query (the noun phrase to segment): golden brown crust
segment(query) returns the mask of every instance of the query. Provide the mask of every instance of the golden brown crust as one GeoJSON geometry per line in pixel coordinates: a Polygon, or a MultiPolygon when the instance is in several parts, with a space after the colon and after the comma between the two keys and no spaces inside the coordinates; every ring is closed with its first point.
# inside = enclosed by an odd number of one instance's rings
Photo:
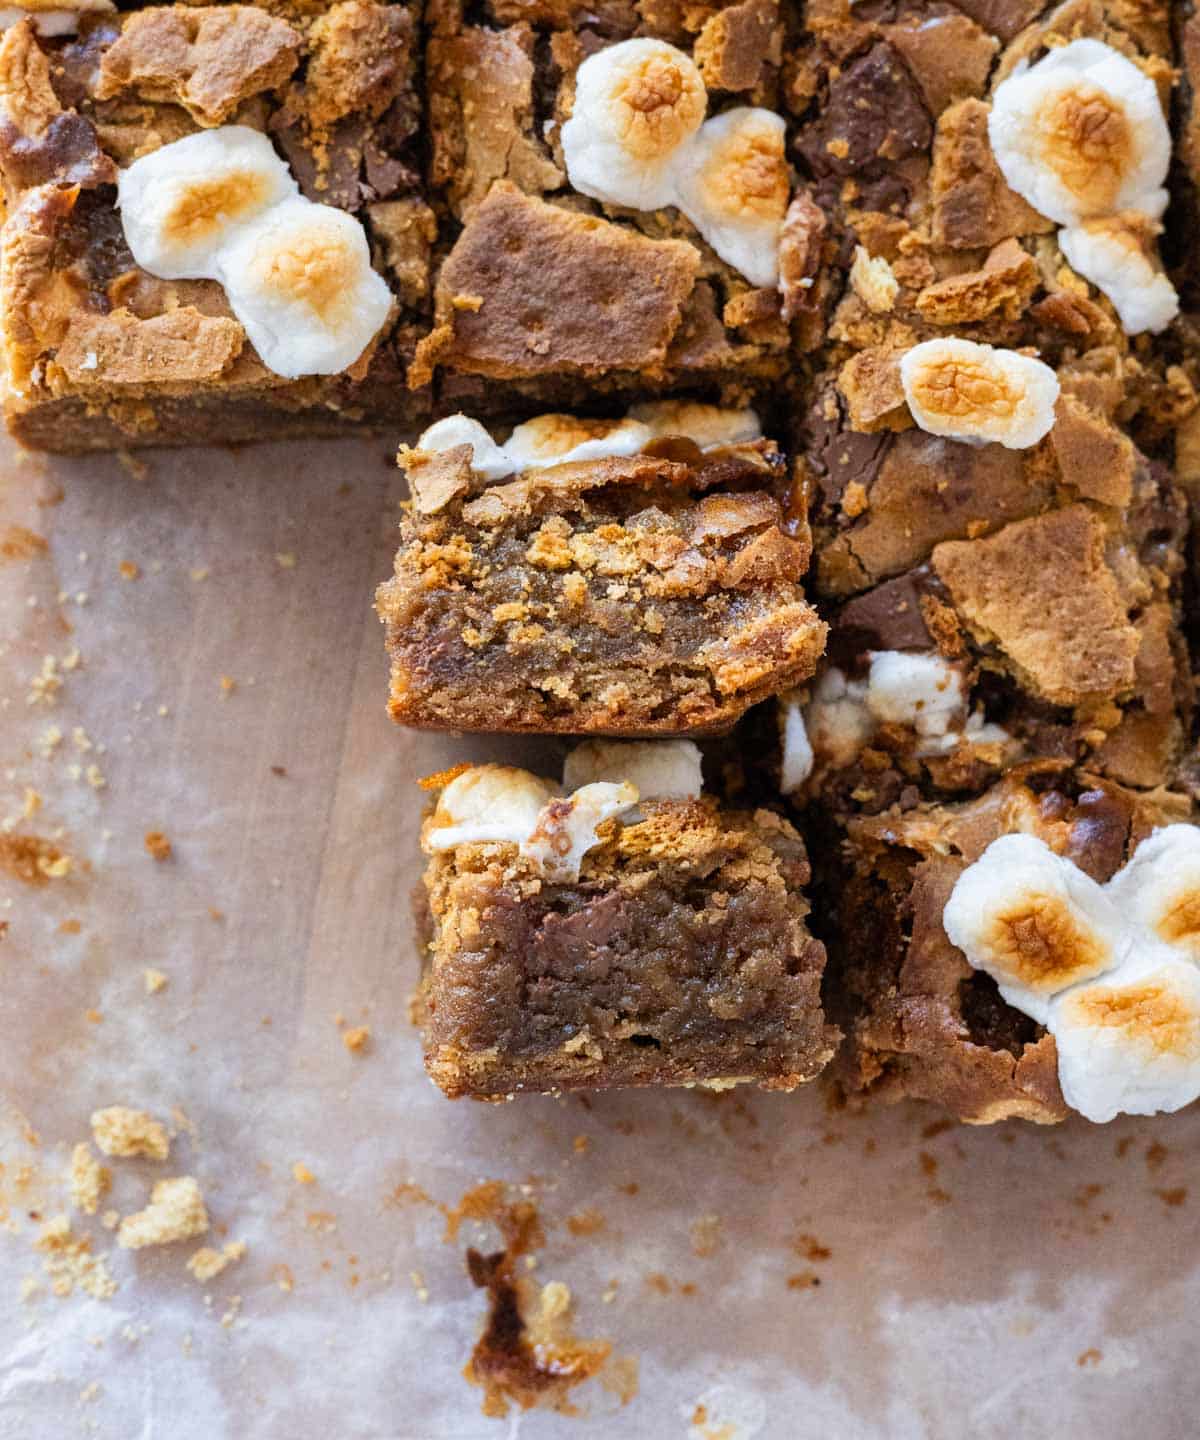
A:
{"type": "Polygon", "coordinates": [[[165,380],[188,389],[221,380],[243,349],[245,334],[240,324],[233,319],[203,315],[195,308],[185,307],[142,321],[126,310],[116,310],[87,324],[74,323],[57,353],[54,364],[63,371],[69,387],[81,393],[110,391],[114,388],[160,386],[165,380]]]}

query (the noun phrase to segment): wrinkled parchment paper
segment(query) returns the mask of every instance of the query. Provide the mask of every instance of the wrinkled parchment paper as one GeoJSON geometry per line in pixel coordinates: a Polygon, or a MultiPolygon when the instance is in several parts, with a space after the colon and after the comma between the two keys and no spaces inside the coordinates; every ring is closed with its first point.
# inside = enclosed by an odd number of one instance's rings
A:
{"type": "Polygon", "coordinates": [[[1190,1436],[1196,1429],[1200,1113],[1098,1127],[954,1129],[914,1106],[864,1118],[830,1111],[820,1095],[642,1093],[485,1106],[444,1100],[424,1078],[406,1007],[416,968],[407,910],[416,875],[417,777],[462,757],[536,754],[536,748],[403,734],[384,715],[386,668],[370,594],[389,569],[401,486],[384,441],[76,461],[4,458],[0,526],[2,813],[10,836],[42,836],[72,867],[39,887],[0,872],[3,1115],[0,1119],[0,1434],[31,1440],[75,1434],[179,1440],[475,1440],[506,1435],[766,1440],[1045,1435],[1190,1436]],[[537,1207],[546,1236],[527,1281],[569,1286],[576,1334],[612,1344],[613,1362],[570,1394],[576,1416],[538,1409],[493,1420],[462,1374],[486,1310],[464,1267],[465,1247],[498,1248],[495,1230],[468,1220],[449,1242],[442,1211],[482,1180],[504,1180],[537,1207]],[[204,1285],[184,1268],[199,1241],[127,1253],[97,1216],[70,1216],[119,1287],[110,1299],[55,1294],[35,1243],[42,1222],[68,1209],[62,1174],[94,1108],[116,1102],[150,1110],[177,1131],[169,1161],[112,1160],[113,1190],[100,1206],[129,1214],[163,1174],[195,1174],[207,1195],[214,1245],[244,1241],[247,1255],[204,1285]],[[157,862],[143,845],[149,830],[166,835],[173,855],[157,862]],[[371,1037],[358,1053],[343,1038],[365,1025],[371,1037]],[[166,988],[147,993],[146,968],[167,976],[166,988]]]}

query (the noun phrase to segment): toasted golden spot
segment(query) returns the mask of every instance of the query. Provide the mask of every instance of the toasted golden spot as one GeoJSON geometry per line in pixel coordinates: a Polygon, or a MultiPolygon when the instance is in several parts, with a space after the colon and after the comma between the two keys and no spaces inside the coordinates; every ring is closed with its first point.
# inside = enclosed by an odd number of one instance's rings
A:
{"type": "Polygon", "coordinates": [[[1012,418],[1023,399],[1023,389],[1012,384],[1000,368],[983,362],[948,357],[923,365],[912,382],[913,399],[929,414],[960,419],[979,417],[1012,418]]]}
{"type": "Polygon", "coordinates": [[[724,214],[752,219],[782,221],[787,209],[790,191],[783,132],[774,126],[745,123],[731,131],[713,150],[705,165],[704,188],[713,205],[724,214]]]}
{"type": "Polygon", "coordinates": [[[239,220],[259,207],[268,196],[269,178],[259,172],[234,170],[221,175],[192,181],[181,194],[166,216],[163,227],[166,237],[182,246],[195,244],[231,222],[239,220]]]}
{"type": "Polygon", "coordinates": [[[568,539],[562,532],[560,528],[547,522],[534,534],[526,551],[526,558],[532,565],[551,570],[567,570],[572,565],[572,554],[568,539]]]}
{"type": "Polygon", "coordinates": [[[1043,140],[1042,157],[1062,182],[1092,210],[1112,209],[1124,177],[1132,167],[1135,158],[1132,132],[1122,106],[1101,90],[1085,83],[1052,95],[1039,111],[1038,121],[1043,140]]]}
{"type": "Polygon", "coordinates": [[[1104,986],[1090,987],[1067,999],[1073,1023],[1099,1028],[1123,1030],[1130,1040],[1136,1041],[1162,1055],[1169,1055],[1188,1060],[1200,1058],[1200,1015],[1180,993],[1163,980],[1152,977],[1137,985],[1120,987],[1104,986]]]}
{"type": "Polygon", "coordinates": [[[259,284],[283,301],[299,300],[306,304],[323,323],[337,326],[345,317],[353,296],[353,285],[357,272],[356,257],[344,236],[327,232],[310,231],[296,235],[255,256],[259,284]]]}
{"type": "Polygon", "coordinates": [[[648,56],[621,75],[614,88],[613,99],[620,108],[619,134],[629,151],[640,158],[653,159],[669,154],[700,125],[705,113],[708,96],[696,66],[681,53],[676,57],[659,53],[648,56]]]}
{"type": "Polygon", "coordinates": [[[541,457],[564,455],[578,445],[607,436],[617,425],[611,420],[581,418],[567,414],[551,413],[536,417],[522,425],[522,435],[532,440],[532,446],[541,457]]]}
{"type": "Polygon", "coordinates": [[[1154,928],[1161,938],[1168,943],[1175,944],[1190,942],[1200,938],[1200,891],[1186,891],[1170,902],[1158,919],[1154,928]]]}
{"type": "Polygon", "coordinates": [[[1024,896],[1012,907],[995,915],[984,941],[992,963],[1007,976],[1040,991],[1054,991],[1098,973],[1110,962],[1110,947],[1078,918],[1059,896],[1036,894],[1024,896]]]}

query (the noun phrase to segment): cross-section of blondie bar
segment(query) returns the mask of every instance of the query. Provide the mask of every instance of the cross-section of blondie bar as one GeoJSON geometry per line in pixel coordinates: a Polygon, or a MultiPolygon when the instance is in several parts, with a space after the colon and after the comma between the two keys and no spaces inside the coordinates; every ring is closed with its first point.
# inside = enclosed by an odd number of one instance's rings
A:
{"type": "Polygon", "coordinates": [[[525,423],[500,447],[477,422],[458,417],[437,423],[402,460],[413,492],[392,577],[376,597],[392,661],[390,713],[399,721],[425,728],[637,735],[697,733],[727,729],[749,706],[810,676],[824,644],[825,627],[804,599],[800,583],[808,558],[807,543],[789,533],[789,490],[784,462],[774,443],[761,438],[754,414],[666,403],[635,408],[623,421],[582,421],[556,414],[525,423]]]}
{"type": "Polygon", "coordinates": [[[63,450],[333,433],[356,421],[411,427],[428,413],[428,393],[408,390],[404,375],[424,323],[434,222],[419,174],[418,10],[413,4],[339,0],[335,4],[167,5],[118,10],[106,0],[32,9],[0,38],[0,173],[6,217],[1,243],[0,324],[7,425],[25,444],[63,450]]]}
{"type": "Polygon", "coordinates": [[[418,998],[428,1070],[447,1095],[499,1099],[518,1092],[660,1084],[726,1087],[740,1082],[785,1091],[816,1076],[832,1055],[837,1033],[824,1023],[819,994],[825,951],[806,929],[808,861],[798,833],[775,812],[731,812],[701,793],[699,754],[690,742],[586,743],[568,757],[563,790],[527,772],[494,765],[467,767],[433,780],[444,788],[421,833],[426,855],[425,963],[418,998]]]}

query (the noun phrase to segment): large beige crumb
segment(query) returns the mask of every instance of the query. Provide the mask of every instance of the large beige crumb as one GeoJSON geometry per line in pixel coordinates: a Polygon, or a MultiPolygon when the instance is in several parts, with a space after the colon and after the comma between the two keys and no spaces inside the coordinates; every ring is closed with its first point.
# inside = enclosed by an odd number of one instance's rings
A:
{"type": "Polygon", "coordinates": [[[203,1283],[217,1276],[229,1265],[237,1262],[245,1255],[247,1248],[245,1242],[235,1241],[227,1243],[221,1250],[206,1246],[199,1249],[191,1256],[187,1263],[187,1268],[197,1280],[203,1283]]]}
{"type": "Polygon", "coordinates": [[[153,968],[148,968],[143,971],[143,978],[145,993],[152,995],[158,993],[168,985],[168,977],[162,972],[153,968]]]}
{"type": "Polygon", "coordinates": [[[92,1113],[91,1122],[95,1142],[105,1155],[121,1157],[145,1157],[164,1161],[169,1155],[169,1138],[165,1127],[146,1112],[123,1106],[112,1106],[92,1113]]]}
{"type": "Polygon", "coordinates": [[[193,1176],[180,1176],[159,1181],[153,1188],[149,1204],[144,1210],[123,1218],[118,1229],[118,1244],[124,1248],[134,1249],[171,1243],[204,1234],[210,1226],[201,1188],[193,1176]]]}
{"type": "Polygon", "coordinates": [[[34,1247],[43,1257],[43,1266],[56,1296],[65,1297],[77,1286],[95,1299],[110,1299],[117,1287],[104,1259],[90,1254],[91,1237],[74,1235],[68,1217],[64,1214],[52,1218],[42,1226],[34,1247]]]}
{"type": "Polygon", "coordinates": [[[86,1142],[79,1142],[73,1149],[69,1176],[71,1203],[78,1210],[89,1215],[97,1213],[100,1199],[107,1193],[111,1183],[111,1174],[92,1155],[86,1142]]]}

